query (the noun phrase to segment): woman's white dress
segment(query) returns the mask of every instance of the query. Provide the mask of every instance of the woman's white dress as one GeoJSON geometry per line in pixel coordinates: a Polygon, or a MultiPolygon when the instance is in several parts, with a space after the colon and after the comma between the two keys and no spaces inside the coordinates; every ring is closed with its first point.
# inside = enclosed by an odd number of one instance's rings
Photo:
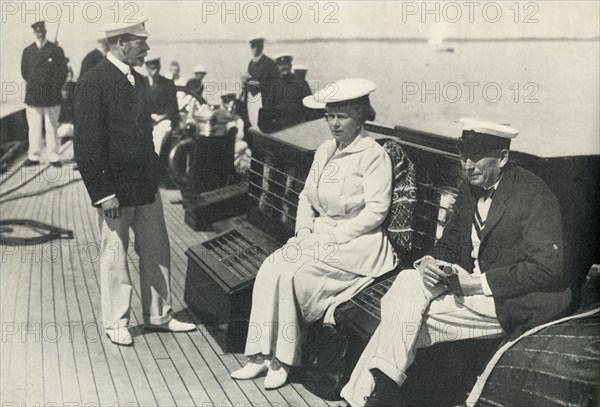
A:
{"type": "Polygon", "coordinates": [[[392,170],[389,156],[377,142],[362,131],[351,144],[341,151],[337,151],[336,141],[332,139],[325,142],[317,149],[312,167],[299,198],[296,226],[296,231],[306,227],[317,233],[328,234],[332,244],[303,250],[298,245],[289,243],[276,251],[263,262],[255,281],[245,355],[273,354],[283,363],[293,366],[300,365],[300,345],[304,328],[318,320],[341,294],[355,291],[371,279],[391,270],[396,266],[396,258],[382,226],[390,208],[392,189],[392,170]]]}

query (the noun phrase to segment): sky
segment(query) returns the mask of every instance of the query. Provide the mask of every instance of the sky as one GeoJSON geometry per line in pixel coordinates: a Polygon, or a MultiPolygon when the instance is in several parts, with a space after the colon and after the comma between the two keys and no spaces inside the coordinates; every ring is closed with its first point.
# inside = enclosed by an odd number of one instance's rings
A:
{"type": "Polygon", "coordinates": [[[271,40],[318,38],[401,38],[405,37],[434,38],[460,37],[465,38],[564,37],[596,37],[600,35],[600,2],[596,1],[446,1],[284,1],[99,1],[93,2],[81,1],[27,2],[2,0],[1,4],[2,16],[2,45],[7,46],[23,39],[31,40],[30,24],[41,19],[47,19],[50,39],[54,37],[60,19],[60,37],[92,39],[100,29],[113,20],[132,21],[145,17],[153,38],[168,41],[189,40],[244,40],[251,35],[260,34],[271,40]]]}

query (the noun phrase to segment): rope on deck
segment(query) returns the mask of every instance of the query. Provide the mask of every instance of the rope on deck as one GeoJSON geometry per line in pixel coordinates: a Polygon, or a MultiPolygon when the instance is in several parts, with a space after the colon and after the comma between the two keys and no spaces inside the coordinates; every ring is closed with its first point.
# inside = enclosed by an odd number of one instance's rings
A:
{"type": "MultiPolygon", "coordinates": [[[[30,219],[8,219],[6,220],[0,220],[0,245],[16,246],[41,244],[55,239],[64,238],[70,239],[73,238],[73,231],[30,219]],[[24,226],[40,234],[34,237],[29,237],[9,236],[14,230],[13,226],[24,226]]],[[[22,188],[33,180],[48,168],[51,164],[47,163],[36,174],[12,188],[0,194],[0,198],[10,194],[22,188]]],[[[72,145],[72,141],[67,141],[62,147],[59,153],[60,155],[72,145]]],[[[20,198],[18,197],[12,197],[6,199],[0,200],[0,204],[20,198]]],[[[23,162],[17,167],[11,176],[20,170],[23,166],[23,162]]],[[[42,191],[42,193],[56,188],[52,188],[42,191]]],[[[19,197],[29,196],[32,194],[25,194],[19,197]]],[[[38,190],[36,194],[41,193],[38,190]]]]}

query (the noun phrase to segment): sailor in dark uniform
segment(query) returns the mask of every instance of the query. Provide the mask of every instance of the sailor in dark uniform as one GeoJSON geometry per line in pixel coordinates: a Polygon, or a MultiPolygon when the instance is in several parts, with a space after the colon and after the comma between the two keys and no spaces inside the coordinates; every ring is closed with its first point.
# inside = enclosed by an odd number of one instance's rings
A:
{"type": "Polygon", "coordinates": [[[178,117],[178,106],[176,94],[176,89],[173,81],[166,78],[159,74],[161,66],[159,57],[147,59],[145,63],[148,75],[145,79],[148,91],[148,106],[153,123],[153,140],[156,154],[160,156],[160,152],[167,135],[171,132],[173,126],[177,125],[178,117]]]}
{"type": "Polygon", "coordinates": [[[92,68],[96,66],[106,55],[108,51],[108,44],[105,37],[104,32],[100,32],[97,41],[97,47],[86,55],[82,61],[81,66],[79,78],[80,78],[88,71],[92,68]]]}
{"type": "Polygon", "coordinates": [[[284,53],[278,55],[275,59],[279,73],[279,79],[274,83],[271,106],[274,112],[278,127],[283,128],[306,121],[308,117],[302,101],[306,96],[310,96],[312,92],[306,80],[301,78],[292,72],[292,63],[293,57],[288,53],[284,53]]]}
{"type": "Polygon", "coordinates": [[[62,49],[46,39],[45,21],[38,21],[31,26],[36,36],[35,42],[25,48],[22,55],[21,68],[22,77],[26,82],[26,92],[25,99],[27,120],[29,129],[29,147],[28,158],[23,165],[30,166],[39,163],[42,141],[42,129],[45,124],[46,144],[51,164],[55,166],[62,166],[58,152],[58,141],[57,132],[61,101],[61,90],[67,77],[67,60],[62,49]]]}
{"type": "Polygon", "coordinates": [[[263,54],[264,46],[264,38],[260,37],[250,38],[249,41],[253,56],[248,65],[248,77],[244,78],[245,86],[247,86],[249,92],[253,95],[260,91],[262,98],[262,107],[268,108],[272,99],[271,94],[271,90],[274,83],[278,78],[277,66],[273,60],[267,56],[263,54]]]}

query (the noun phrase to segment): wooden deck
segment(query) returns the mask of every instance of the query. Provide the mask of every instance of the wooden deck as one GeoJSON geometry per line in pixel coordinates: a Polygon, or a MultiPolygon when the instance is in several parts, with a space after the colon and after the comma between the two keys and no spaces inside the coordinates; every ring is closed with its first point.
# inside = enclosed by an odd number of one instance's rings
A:
{"type": "Polygon", "coordinates": [[[190,246],[213,235],[195,232],[183,223],[183,212],[178,191],[163,191],[164,209],[171,240],[173,309],[179,318],[196,322],[199,329],[190,333],[146,333],[140,328],[142,324],[137,259],[133,249],[128,253],[133,288],[131,328],[136,346],[121,347],[111,344],[102,331],[99,285],[98,233],[95,221],[95,213],[80,177],[73,164],[67,164],[61,169],[49,168],[35,177],[35,169],[22,168],[7,180],[9,173],[2,176],[0,192],[4,193],[24,181],[33,179],[22,188],[0,199],[0,219],[17,218],[33,219],[73,230],[75,238],[71,240],[56,240],[42,245],[14,247],[1,245],[1,315],[2,321],[1,360],[1,400],[3,405],[138,406],[308,406],[315,407],[340,405],[316,397],[298,384],[291,384],[274,391],[264,391],[262,378],[237,382],[229,378],[230,372],[240,367],[244,360],[243,355],[224,353],[202,324],[194,316],[187,312],[183,297],[187,261],[184,251],[190,246]]]}

